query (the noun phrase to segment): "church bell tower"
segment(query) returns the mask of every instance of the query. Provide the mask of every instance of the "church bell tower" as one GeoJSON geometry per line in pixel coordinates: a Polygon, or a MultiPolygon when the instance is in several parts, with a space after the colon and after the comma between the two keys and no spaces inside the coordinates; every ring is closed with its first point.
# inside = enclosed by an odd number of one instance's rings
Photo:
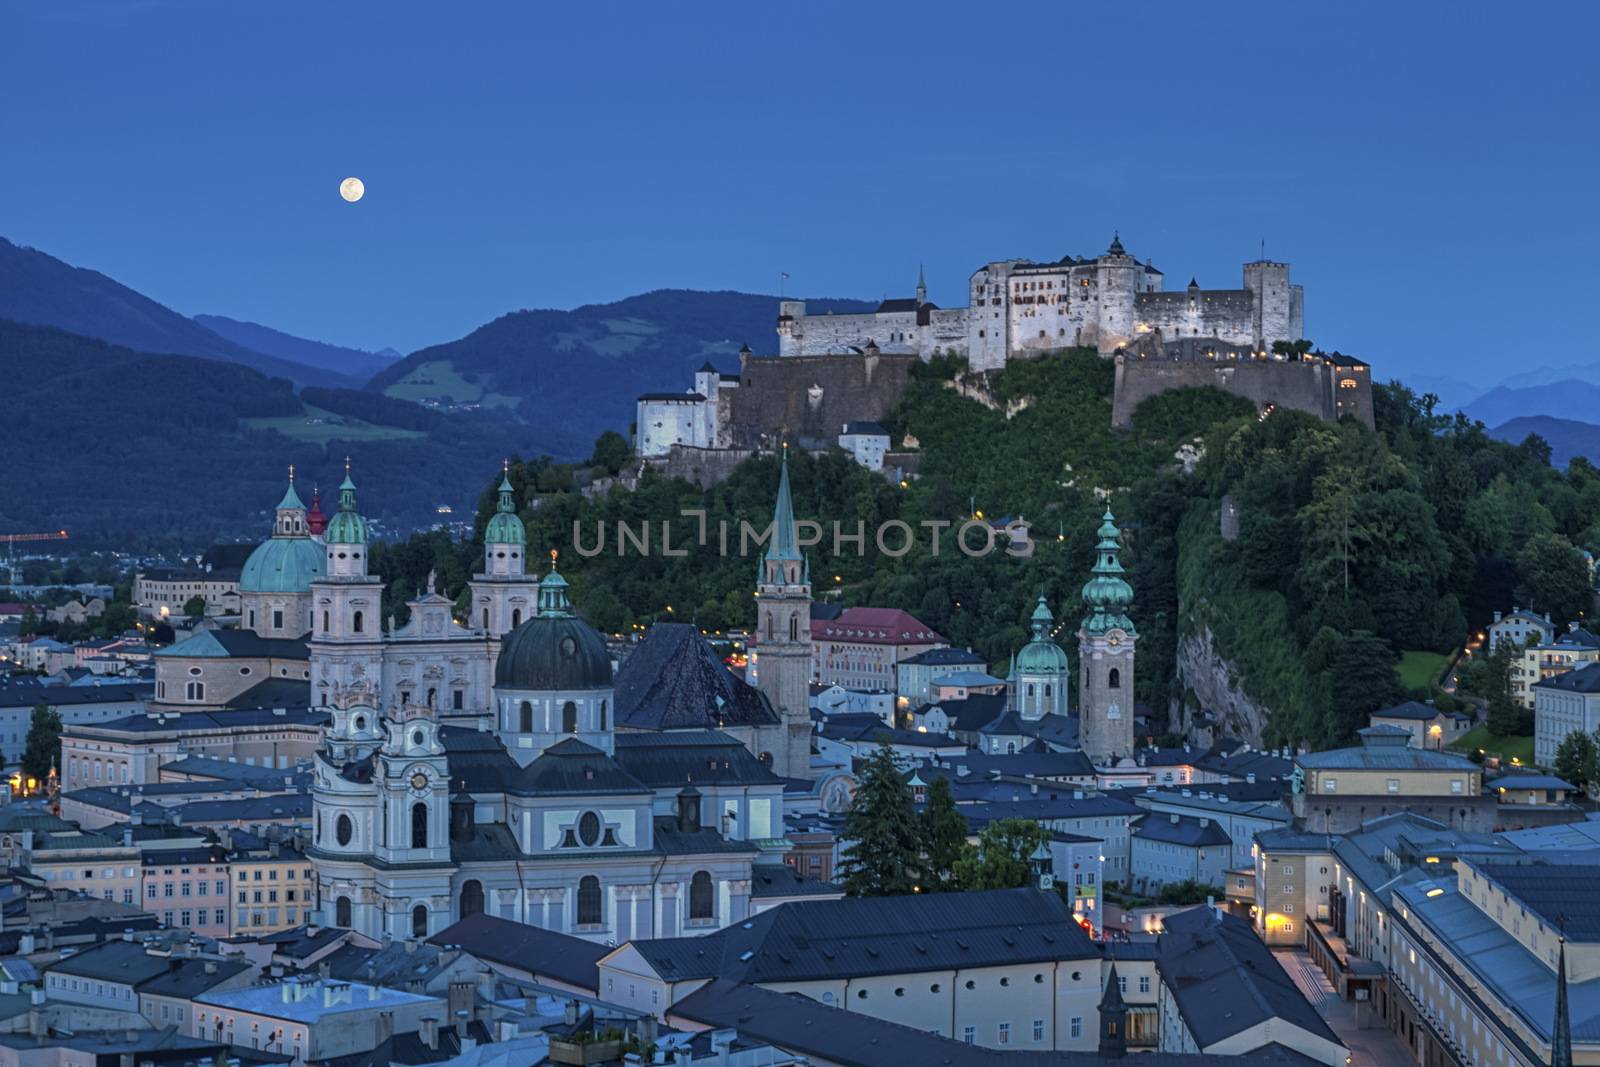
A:
{"type": "Polygon", "coordinates": [[[1121,534],[1108,507],[1098,532],[1094,576],[1084,585],[1082,598],[1087,610],[1078,634],[1080,667],[1079,673],[1080,747],[1097,766],[1108,765],[1114,758],[1130,756],[1134,745],[1134,678],[1135,650],[1138,634],[1128,612],[1134,596],[1119,560],[1121,534]]]}
{"type": "Polygon", "coordinates": [[[812,595],[808,565],[799,548],[785,453],[775,509],[771,540],[763,557],[756,594],[757,610],[756,654],[758,659],[757,685],[781,717],[785,731],[785,752],[776,760],[775,773],[790,778],[809,778],[811,726],[809,696],[812,661],[810,614],[812,595]]]}

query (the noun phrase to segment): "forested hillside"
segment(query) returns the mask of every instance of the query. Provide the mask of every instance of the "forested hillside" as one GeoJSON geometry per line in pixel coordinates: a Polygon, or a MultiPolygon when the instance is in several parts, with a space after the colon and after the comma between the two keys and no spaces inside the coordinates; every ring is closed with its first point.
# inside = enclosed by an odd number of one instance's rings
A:
{"type": "MultiPolygon", "coordinates": [[[[812,577],[819,595],[908,608],[960,645],[971,645],[999,669],[1026,637],[1025,621],[1040,590],[1048,596],[1070,651],[1104,490],[1124,529],[1140,634],[1139,698],[1162,713],[1186,696],[1173,671],[1178,639],[1206,629],[1250,696],[1271,709],[1268,740],[1327,744],[1347,738],[1372,707],[1402,695],[1394,664],[1402,650],[1450,650],[1494,609],[1516,601],[1570,619],[1588,608],[1589,584],[1581,549],[1600,549],[1600,473],[1580,459],[1565,474],[1550,468],[1544,443],[1502,444],[1466,418],[1436,416],[1399,384],[1378,388],[1377,432],[1281,410],[1262,421],[1247,401],[1211,390],[1189,390],[1156,397],[1140,409],[1132,433],[1110,429],[1111,364],[1083,351],[1012,364],[991,382],[988,406],[951,388],[959,363],[939,360],[924,369],[893,416],[894,433],[913,433],[923,449],[921,477],[902,488],[858,468],[841,454],[790,457],[797,513],[854,530],[856,522],[962,520],[973,507],[989,516],[1022,514],[1032,522],[1037,547],[1031,559],[969,558],[945,545],[935,558],[925,537],[901,560],[877,554],[834,556],[827,542],[812,551],[812,577]],[[1217,517],[1225,494],[1241,514],[1240,537],[1224,542],[1217,517]],[[1204,452],[1191,474],[1175,458],[1186,442],[1204,452]],[[1017,399],[1027,404],[1009,420],[1002,412],[1017,399]]],[[[779,461],[763,456],[743,464],[726,483],[703,492],[686,483],[647,478],[637,493],[618,490],[592,501],[563,488],[589,471],[537,463],[512,470],[530,533],[530,558],[556,546],[579,603],[593,623],[615,633],[660,618],[692,619],[711,630],[750,624],[754,558],[725,559],[693,544],[696,520],[676,518],[685,509],[705,508],[713,532],[720,521],[767,522],[779,461]],[[614,555],[613,525],[675,519],[674,545],[690,545],[687,556],[674,558],[614,555]],[[606,553],[586,560],[571,549],[575,521],[590,545],[598,522],[608,530],[606,553]]],[[[477,548],[418,542],[378,556],[399,591],[438,565],[454,593],[464,583],[477,548]]],[[[488,493],[480,501],[479,529],[487,517],[488,493]]]]}

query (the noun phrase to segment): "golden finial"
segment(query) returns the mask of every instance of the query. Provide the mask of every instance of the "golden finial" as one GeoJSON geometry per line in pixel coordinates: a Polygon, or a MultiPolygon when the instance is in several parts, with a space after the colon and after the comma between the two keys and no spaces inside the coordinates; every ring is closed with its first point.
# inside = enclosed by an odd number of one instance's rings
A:
{"type": "Polygon", "coordinates": [[[508,474],[509,470],[509,458],[503,458],[502,464],[503,466],[503,474],[508,474]]]}
{"type": "Polygon", "coordinates": [[[559,552],[556,548],[551,548],[549,551],[549,555],[551,563],[551,569],[553,573],[555,571],[559,552]]]}
{"type": "Polygon", "coordinates": [[[345,473],[348,477],[351,469],[351,457],[347,454],[344,460],[345,473]]]}
{"type": "Polygon", "coordinates": [[[291,484],[295,481],[295,468],[293,463],[288,465],[288,470],[289,480],[291,484]]]}

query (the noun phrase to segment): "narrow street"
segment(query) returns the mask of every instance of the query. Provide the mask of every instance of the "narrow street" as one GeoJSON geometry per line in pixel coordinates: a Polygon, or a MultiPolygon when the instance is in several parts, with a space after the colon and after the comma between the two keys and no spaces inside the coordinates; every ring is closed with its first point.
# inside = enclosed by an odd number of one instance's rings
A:
{"type": "Polygon", "coordinates": [[[1402,1041],[1377,1019],[1371,1019],[1372,1025],[1362,1027],[1360,1017],[1373,1014],[1366,1006],[1341,1000],[1326,976],[1312,961],[1310,955],[1303,950],[1274,950],[1274,955],[1301,991],[1351,1053],[1351,1067],[1416,1067],[1416,1061],[1402,1041]]]}

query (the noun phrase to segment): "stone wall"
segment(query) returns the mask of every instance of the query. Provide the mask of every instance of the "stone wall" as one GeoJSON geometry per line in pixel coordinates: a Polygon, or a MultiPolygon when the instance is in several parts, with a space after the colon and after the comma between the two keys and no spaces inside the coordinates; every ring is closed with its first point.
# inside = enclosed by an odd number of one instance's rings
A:
{"type": "Polygon", "coordinates": [[[1173,389],[1211,386],[1247,398],[1261,408],[1272,406],[1303,411],[1333,422],[1342,414],[1351,414],[1369,427],[1373,426],[1370,373],[1363,368],[1348,370],[1322,359],[1295,361],[1268,359],[1215,360],[1154,357],[1142,358],[1118,355],[1113,404],[1113,425],[1131,427],[1135,411],[1145,399],[1173,389]],[[1340,388],[1341,378],[1356,383],[1350,388],[1340,388]]]}
{"type": "MultiPolygon", "coordinates": [[[[754,449],[718,449],[698,448],[674,445],[664,455],[647,459],[644,466],[655,470],[668,478],[681,478],[706,488],[726,480],[737,465],[756,453],[754,449]]],[[[636,487],[637,479],[624,479],[622,483],[631,489],[636,487]]]]}
{"type": "Polygon", "coordinates": [[[725,391],[724,401],[728,406],[728,444],[734,449],[748,449],[764,445],[771,447],[784,438],[806,449],[825,449],[835,445],[844,424],[855,421],[886,421],[907,386],[912,368],[920,361],[916,355],[883,353],[780,357],[742,356],[739,388],[725,391]]]}

